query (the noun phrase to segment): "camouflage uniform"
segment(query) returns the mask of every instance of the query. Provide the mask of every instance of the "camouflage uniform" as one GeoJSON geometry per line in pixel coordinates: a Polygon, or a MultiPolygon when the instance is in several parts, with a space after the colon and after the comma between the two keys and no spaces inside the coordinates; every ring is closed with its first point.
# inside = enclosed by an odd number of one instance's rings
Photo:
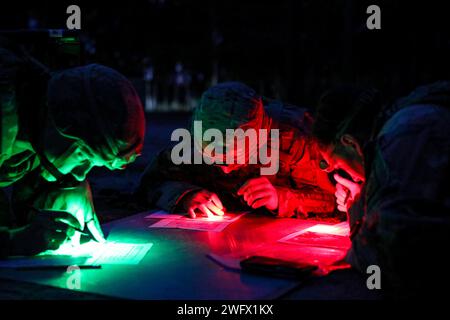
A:
{"type": "Polygon", "coordinates": [[[48,183],[39,176],[40,162],[38,155],[26,145],[29,138],[21,127],[27,127],[32,132],[31,126],[38,125],[38,115],[46,93],[46,78],[30,69],[26,62],[7,47],[0,47],[0,184],[1,188],[15,184],[11,195],[11,202],[3,189],[0,207],[0,257],[8,255],[9,237],[8,228],[14,226],[23,226],[28,222],[32,207],[57,210],[69,210],[62,204],[66,196],[81,196],[80,201],[87,210],[93,210],[91,191],[87,182],[80,183],[73,181],[60,184],[48,183]],[[20,116],[26,113],[26,117],[20,116]]]}
{"type": "Polygon", "coordinates": [[[100,228],[93,206],[91,192],[88,181],[77,182],[70,173],[60,177],[49,171],[58,181],[48,182],[41,177],[41,169],[56,169],[43,153],[44,145],[51,147],[54,141],[46,135],[50,130],[62,130],[69,136],[77,138],[87,144],[103,159],[117,160],[141,150],[144,133],[144,116],[139,100],[131,84],[122,76],[114,70],[97,65],[74,68],[51,74],[16,45],[0,37],[0,188],[13,185],[10,205],[8,197],[0,196],[0,257],[8,255],[10,242],[10,229],[29,223],[30,213],[35,212],[34,208],[41,209],[67,211],[77,217],[83,227],[86,219],[91,220],[100,228]],[[13,219],[9,219],[11,206],[14,213],[13,219]]]}
{"type": "MultiPolygon", "coordinates": [[[[326,215],[334,212],[334,189],[326,173],[320,170],[318,166],[319,160],[317,151],[309,136],[312,119],[306,109],[284,104],[278,101],[263,99],[264,110],[272,122],[271,129],[279,129],[280,143],[279,170],[276,175],[266,176],[278,191],[279,207],[275,214],[281,217],[301,216],[306,217],[313,214],[326,215]]],[[[138,197],[145,202],[147,206],[158,207],[171,212],[182,212],[183,210],[179,205],[184,196],[196,190],[206,189],[217,194],[227,210],[249,210],[248,206],[236,194],[237,190],[249,179],[260,176],[260,165],[252,164],[226,174],[217,166],[204,164],[188,164],[174,165],[171,160],[171,148],[167,148],[161,152],[146,169],[137,192],[138,197]]]]}
{"type": "Polygon", "coordinates": [[[397,297],[406,297],[421,294],[431,296],[436,292],[428,292],[426,288],[435,288],[448,280],[439,270],[440,258],[447,253],[450,236],[450,188],[449,184],[450,128],[450,82],[441,82],[419,88],[409,96],[400,100],[381,115],[371,140],[365,148],[367,182],[360,198],[352,207],[349,212],[351,228],[352,247],[348,255],[349,261],[358,269],[365,273],[368,265],[377,265],[381,268],[383,288],[393,290],[397,297]]]}
{"type": "MultiPolygon", "coordinates": [[[[0,47],[0,130],[0,187],[5,187],[22,178],[39,165],[39,161],[35,153],[24,148],[20,148],[19,129],[19,121],[18,110],[16,100],[16,90],[15,85],[22,62],[17,56],[7,49],[0,47]]],[[[8,229],[2,227],[7,227],[12,223],[10,215],[10,205],[8,197],[5,191],[1,190],[2,194],[0,212],[0,257],[8,255],[8,248],[9,238],[8,229]]]]}

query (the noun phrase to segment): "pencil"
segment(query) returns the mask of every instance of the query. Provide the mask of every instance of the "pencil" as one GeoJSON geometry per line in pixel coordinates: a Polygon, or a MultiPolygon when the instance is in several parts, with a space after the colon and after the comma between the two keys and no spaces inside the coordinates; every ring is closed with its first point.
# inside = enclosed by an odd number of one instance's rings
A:
{"type": "Polygon", "coordinates": [[[76,267],[80,269],[102,269],[101,265],[81,265],[79,266],[75,264],[76,265],[58,265],[54,266],[50,265],[44,266],[36,266],[18,267],[14,269],[16,270],[23,271],[44,270],[60,270],[67,271],[69,267],[76,267]]]}

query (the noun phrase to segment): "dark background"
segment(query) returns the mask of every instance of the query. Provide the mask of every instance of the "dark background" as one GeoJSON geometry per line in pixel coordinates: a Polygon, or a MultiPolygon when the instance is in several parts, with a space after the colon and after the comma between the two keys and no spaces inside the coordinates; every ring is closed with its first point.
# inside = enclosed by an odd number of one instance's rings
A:
{"type": "Polygon", "coordinates": [[[190,1],[173,0],[109,1],[17,1],[3,1],[0,5],[0,29],[66,28],[66,9],[69,4],[78,4],[81,8],[81,38],[83,62],[99,62],[118,69],[133,79],[143,94],[149,111],[188,110],[195,106],[200,93],[211,84],[228,80],[239,80],[247,83],[263,94],[282,99],[295,104],[313,106],[322,92],[331,86],[341,83],[355,82],[379,87],[388,99],[405,94],[418,85],[442,79],[448,79],[450,50],[450,14],[443,2],[423,1],[414,2],[410,1],[294,0],[261,1],[253,0],[233,1],[229,0],[213,1],[202,0],[190,1]],[[367,30],[366,25],[366,7],[375,3],[381,7],[381,30],[367,30]]]}
{"type": "Polygon", "coordinates": [[[450,36],[450,12],[443,3],[430,1],[414,3],[407,1],[295,0],[260,1],[252,0],[233,1],[229,0],[211,1],[152,0],[107,2],[91,1],[2,1],[0,5],[0,30],[24,30],[28,32],[48,28],[66,28],[66,8],[71,4],[78,4],[81,9],[81,32],[76,34],[77,42],[64,44],[64,53],[40,35],[22,38],[32,54],[55,69],[81,64],[95,62],[114,67],[132,79],[141,95],[147,111],[147,127],[143,155],[125,170],[111,172],[103,168],[95,168],[89,176],[99,217],[104,222],[135,212],[126,210],[130,201],[127,197],[137,186],[140,176],[155,154],[169,143],[173,129],[189,125],[189,110],[195,107],[202,92],[211,85],[221,81],[238,80],[247,83],[262,94],[313,109],[321,93],[333,85],[352,82],[374,86],[382,90],[387,101],[406,94],[418,85],[449,78],[450,36]],[[381,7],[381,30],[366,29],[367,7],[372,3],[381,7]]]}
{"type": "MultiPolygon", "coordinates": [[[[97,167],[89,176],[100,221],[105,222],[151,208],[132,208],[130,194],[138,184],[140,175],[157,151],[168,144],[173,129],[185,126],[189,123],[189,114],[169,111],[188,111],[195,107],[201,92],[211,85],[221,81],[238,80],[247,83],[262,94],[314,109],[314,105],[322,92],[333,85],[352,82],[374,86],[382,90],[387,101],[406,94],[418,85],[449,78],[450,36],[450,10],[446,9],[445,2],[422,1],[290,0],[259,1],[255,0],[197,0],[187,1],[175,0],[63,1],[47,0],[43,1],[1,0],[0,5],[0,30],[35,30],[66,27],[66,9],[71,3],[81,6],[81,32],[76,35],[77,40],[74,44],[66,43],[69,54],[63,54],[55,46],[39,36],[23,39],[33,55],[55,69],[93,62],[101,63],[118,69],[134,82],[143,99],[147,112],[147,128],[143,155],[125,170],[112,172],[97,167]],[[367,5],[375,4],[381,7],[381,30],[366,29],[367,5]]],[[[66,294],[60,290],[2,280],[0,284],[0,297],[20,299],[66,298],[66,294]]],[[[351,292],[360,299],[364,298],[354,286],[344,292],[329,285],[340,281],[330,281],[305,298],[323,297],[324,291],[344,299],[351,292]]],[[[347,278],[348,283],[363,283],[351,279],[347,278]]]]}

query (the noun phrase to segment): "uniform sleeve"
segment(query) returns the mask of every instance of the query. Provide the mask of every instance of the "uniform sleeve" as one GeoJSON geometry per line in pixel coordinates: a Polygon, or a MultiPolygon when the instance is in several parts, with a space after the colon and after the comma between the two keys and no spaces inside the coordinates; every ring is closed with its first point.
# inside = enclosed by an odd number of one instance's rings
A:
{"type": "MultiPolygon", "coordinates": [[[[12,151],[12,147],[18,131],[18,122],[15,103],[15,94],[14,85],[19,67],[19,61],[15,55],[9,51],[1,47],[0,48],[0,169],[5,161],[10,157],[12,151]]],[[[0,257],[6,257],[9,253],[9,229],[0,227],[0,257]]],[[[2,186],[2,180],[0,176],[0,186],[2,186]]]]}
{"type": "Polygon", "coordinates": [[[349,262],[364,273],[368,266],[374,264],[380,267],[385,284],[393,289],[402,288],[412,292],[422,291],[430,285],[436,285],[442,282],[445,275],[439,272],[441,257],[447,252],[450,240],[449,145],[450,131],[444,120],[410,128],[409,132],[399,135],[382,137],[378,142],[370,176],[366,186],[366,211],[361,222],[361,226],[352,239],[352,248],[348,255],[349,262]]]}
{"type": "Polygon", "coordinates": [[[332,195],[317,188],[311,187],[305,187],[298,189],[283,187],[276,187],[278,194],[279,200],[278,217],[290,217],[294,216],[307,218],[309,213],[313,213],[317,214],[334,212],[334,199],[332,195]]]}
{"type": "Polygon", "coordinates": [[[186,195],[194,191],[203,189],[202,188],[189,182],[194,180],[194,177],[188,176],[196,173],[192,170],[183,165],[174,165],[170,158],[170,149],[165,149],[157,155],[146,169],[141,179],[140,184],[136,192],[138,199],[146,205],[160,208],[169,212],[173,212],[177,209],[181,199],[186,195]]]}
{"type": "Polygon", "coordinates": [[[68,188],[54,187],[40,194],[36,198],[33,205],[39,209],[45,210],[66,211],[72,214],[81,224],[83,229],[86,222],[90,220],[95,213],[95,210],[90,186],[89,182],[86,180],[68,188]]]}
{"type": "Polygon", "coordinates": [[[282,161],[282,165],[289,166],[289,177],[282,182],[278,181],[275,186],[278,192],[279,202],[278,215],[282,217],[289,217],[294,216],[303,217],[307,217],[311,214],[321,215],[332,213],[335,208],[334,188],[329,179],[327,174],[318,168],[318,159],[312,144],[305,140],[302,143],[298,138],[296,142],[292,147],[293,152],[291,152],[289,160],[282,161]],[[290,162],[287,164],[283,164],[283,162],[290,162]]]}
{"type": "MultiPolygon", "coordinates": [[[[0,46],[0,168],[4,161],[9,158],[12,152],[12,148],[18,132],[18,123],[15,94],[15,84],[17,75],[19,71],[19,66],[20,62],[14,54],[0,46]]],[[[0,186],[1,184],[1,176],[0,178],[0,186]]]]}

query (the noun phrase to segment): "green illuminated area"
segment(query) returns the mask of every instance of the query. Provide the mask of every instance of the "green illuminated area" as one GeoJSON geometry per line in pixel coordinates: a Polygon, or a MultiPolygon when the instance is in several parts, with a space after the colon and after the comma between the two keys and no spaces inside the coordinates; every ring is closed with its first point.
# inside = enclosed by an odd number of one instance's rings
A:
{"type": "Polygon", "coordinates": [[[50,192],[45,198],[43,202],[38,204],[38,208],[45,210],[62,211],[68,212],[78,220],[82,229],[83,229],[85,224],[94,214],[94,208],[89,187],[86,182],[71,188],[61,188],[50,192]]]}
{"type": "Polygon", "coordinates": [[[74,37],[63,37],[65,38],[61,38],[60,41],[60,42],[67,43],[76,43],[79,41],[74,37]]]}
{"type": "Polygon", "coordinates": [[[46,251],[38,256],[45,256],[56,257],[60,260],[62,259],[69,264],[73,261],[77,261],[76,264],[138,264],[147,253],[152,246],[152,243],[141,243],[136,237],[128,236],[116,237],[107,241],[104,240],[100,225],[97,220],[93,203],[91,191],[88,183],[85,181],[73,187],[67,188],[58,188],[47,193],[36,205],[37,208],[48,211],[64,211],[69,213],[77,219],[80,224],[80,228],[72,235],[56,250],[46,251]],[[84,236],[89,236],[91,240],[83,243],[87,238],[84,236]]]}
{"type": "MultiPolygon", "coordinates": [[[[113,167],[111,164],[111,160],[104,160],[99,156],[88,146],[81,140],[76,140],[70,147],[58,156],[47,155],[49,159],[62,175],[72,174],[77,181],[85,181],[86,176],[93,167],[96,166],[100,167],[105,166],[112,170],[121,168],[126,163],[116,163],[121,159],[113,159],[115,162],[113,167]]],[[[42,177],[48,181],[56,181],[56,177],[46,170],[43,170],[42,177]]],[[[60,134],[68,139],[72,139],[61,133],[60,134]]]]}
{"type": "MultiPolygon", "coordinates": [[[[56,188],[42,195],[39,200],[35,203],[35,207],[39,210],[46,211],[51,214],[52,211],[61,211],[66,212],[73,216],[79,222],[79,226],[75,226],[79,231],[89,232],[89,235],[93,237],[96,240],[101,242],[104,241],[103,234],[99,223],[95,213],[91,191],[88,183],[84,181],[72,187],[66,188],[56,188]]],[[[80,236],[80,232],[75,232],[75,235],[71,235],[73,244],[79,244],[80,236]]],[[[74,226],[67,221],[60,219],[58,220],[74,227],[74,226]]]]}
{"type": "Polygon", "coordinates": [[[88,242],[83,244],[73,244],[71,241],[67,241],[60,246],[57,250],[53,250],[45,251],[39,255],[59,255],[75,257],[90,257],[95,255],[102,251],[104,244],[101,244],[92,240],[88,242]]]}
{"type": "Polygon", "coordinates": [[[85,257],[86,259],[85,264],[91,265],[100,264],[138,264],[144,257],[153,245],[152,243],[146,243],[142,244],[107,241],[103,243],[99,243],[95,241],[90,241],[83,244],[74,245],[69,242],[62,244],[59,249],[52,251],[46,251],[40,255],[45,256],[51,255],[54,256],[62,256],[74,258],[78,258],[85,257]]]}

